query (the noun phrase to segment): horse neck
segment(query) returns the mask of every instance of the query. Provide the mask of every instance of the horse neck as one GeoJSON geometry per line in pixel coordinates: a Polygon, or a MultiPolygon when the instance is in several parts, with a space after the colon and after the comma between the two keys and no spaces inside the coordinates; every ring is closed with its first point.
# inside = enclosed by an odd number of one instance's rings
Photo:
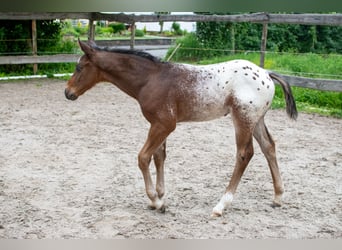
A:
{"type": "Polygon", "coordinates": [[[120,89],[132,97],[136,99],[139,94],[141,88],[149,81],[149,77],[156,72],[157,64],[147,59],[141,58],[137,56],[116,53],[106,52],[106,56],[102,55],[102,58],[99,58],[98,62],[98,66],[102,71],[102,80],[113,83],[115,85],[120,89]]]}

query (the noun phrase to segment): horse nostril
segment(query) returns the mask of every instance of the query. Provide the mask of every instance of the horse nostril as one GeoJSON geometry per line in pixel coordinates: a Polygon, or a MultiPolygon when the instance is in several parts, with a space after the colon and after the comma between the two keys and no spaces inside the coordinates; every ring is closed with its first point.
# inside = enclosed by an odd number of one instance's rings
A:
{"type": "Polygon", "coordinates": [[[77,98],[77,97],[74,93],[70,93],[66,88],[65,91],[65,97],[70,100],[76,100],[77,98]]]}

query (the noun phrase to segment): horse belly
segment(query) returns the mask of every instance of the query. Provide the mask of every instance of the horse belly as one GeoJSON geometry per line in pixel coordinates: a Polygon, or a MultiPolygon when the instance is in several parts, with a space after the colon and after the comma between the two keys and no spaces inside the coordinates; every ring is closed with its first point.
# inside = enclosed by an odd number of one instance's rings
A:
{"type": "Polygon", "coordinates": [[[210,104],[200,104],[202,105],[198,105],[193,111],[191,115],[191,121],[207,121],[219,118],[228,114],[229,113],[229,109],[226,107],[227,108],[217,106],[210,104]]]}

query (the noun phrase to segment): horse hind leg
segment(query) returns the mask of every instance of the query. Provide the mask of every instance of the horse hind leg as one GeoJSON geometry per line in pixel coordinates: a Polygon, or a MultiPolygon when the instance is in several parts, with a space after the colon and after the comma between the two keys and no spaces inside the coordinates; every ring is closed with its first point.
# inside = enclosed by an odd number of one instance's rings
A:
{"type": "Polygon", "coordinates": [[[237,188],[243,174],[249,162],[253,156],[254,152],[253,143],[253,126],[250,124],[244,122],[243,119],[238,119],[238,116],[233,113],[232,114],[235,129],[236,143],[237,148],[236,157],[236,161],[233,173],[230,181],[225,193],[222,197],[218,203],[213,209],[212,213],[212,217],[221,216],[224,210],[232,201],[237,188]]]}
{"type": "Polygon", "coordinates": [[[164,164],[166,157],[166,141],[164,141],[164,142],[157,150],[153,155],[153,157],[156,169],[156,190],[158,194],[159,199],[162,199],[164,195],[165,191],[164,180],[164,164]]]}
{"type": "Polygon", "coordinates": [[[275,144],[264,122],[264,116],[259,121],[256,126],[253,134],[255,138],[259,144],[264,155],[267,160],[271,173],[273,181],[274,189],[275,194],[273,202],[273,206],[281,206],[282,200],[282,195],[284,191],[282,180],[280,174],[276,157],[275,144]]]}

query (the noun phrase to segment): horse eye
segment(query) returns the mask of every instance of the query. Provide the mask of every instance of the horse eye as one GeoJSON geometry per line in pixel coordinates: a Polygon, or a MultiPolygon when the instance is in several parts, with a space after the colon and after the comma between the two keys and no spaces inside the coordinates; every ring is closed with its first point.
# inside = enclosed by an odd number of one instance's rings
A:
{"type": "Polygon", "coordinates": [[[81,69],[80,65],[76,65],[76,71],[79,72],[81,71],[81,69]]]}

